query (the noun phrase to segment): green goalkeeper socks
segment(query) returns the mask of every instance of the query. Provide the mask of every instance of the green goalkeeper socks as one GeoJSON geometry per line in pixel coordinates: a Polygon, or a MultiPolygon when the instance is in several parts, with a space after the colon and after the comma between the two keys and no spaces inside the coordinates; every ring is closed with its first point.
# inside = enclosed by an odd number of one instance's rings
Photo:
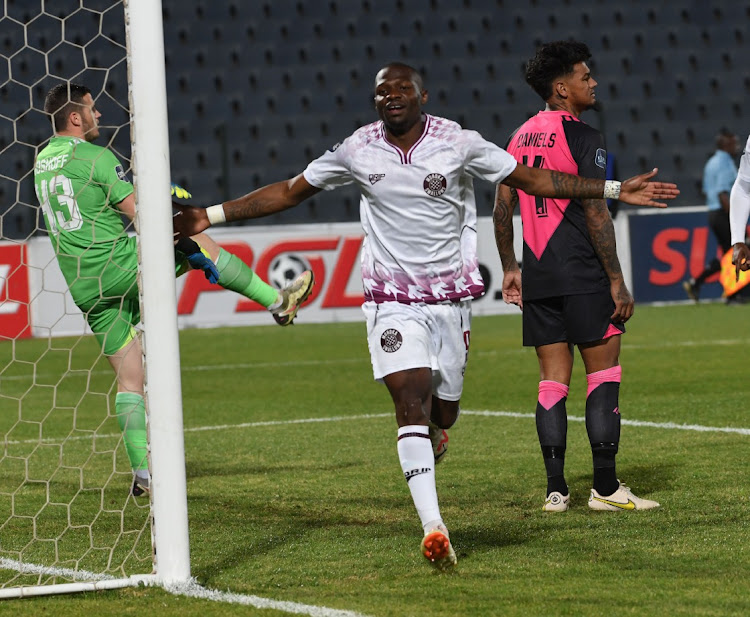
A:
{"type": "Polygon", "coordinates": [[[124,435],[124,441],[131,468],[135,471],[148,469],[147,450],[147,437],[145,411],[145,403],[142,396],[134,393],[126,392],[120,392],[116,394],[115,409],[119,426],[124,435]]]}
{"type": "Polygon", "coordinates": [[[279,292],[260,278],[238,257],[221,248],[216,263],[220,275],[218,284],[222,287],[236,292],[257,302],[267,308],[279,303],[279,292]]]}

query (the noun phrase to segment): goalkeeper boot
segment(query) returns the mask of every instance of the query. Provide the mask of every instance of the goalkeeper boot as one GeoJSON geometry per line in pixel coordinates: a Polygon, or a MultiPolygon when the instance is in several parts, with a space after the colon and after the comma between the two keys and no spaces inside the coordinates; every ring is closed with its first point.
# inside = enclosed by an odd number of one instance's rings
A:
{"type": "Polygon", "coordinates": [[[457,560],[455,552],[450,541],[447,529],[443,524],[440,524],[426,533],[421,544],[421,551],[425,558],[429,560],[432,565],[438,569],[443,571],[448,570],[456,566],[457,560]]]}
{"type": "Polygon", "coordinates": [[[568,510],[570,498],[569,494],[567,495],[563,495],[558,491],[552,491],[547,497],[544,503],[542,510],[546,512],[564,512],[568,510]]]}
{"type": "Polygon", "coordinates": [[[314,284],[314,277],[312,272],[308,270],[302,273],[288,285],[281,290],[282,298],[282,302],[281,306],[273,311],[272,314],[276,322],[283,327],[292,324],[300,307],[310,294],[314,284]]]}
{"type": "Polygon", "coordinates": [[[620,482],[618,490],[611,495],[607,496],[602,496],[593,488],[588,503],[590,509],[604,511],[637,510],[645,510],[657,508],[661,505],[656,501],[640,498],[634,495],[629,487],[620,482]]]}
{"type": "Polygon", "coordinates": [[[148,497],[150,491],[148,478],[144,478],[136,477],[134,480],[131,491],[132,496],[137,497],[148,497]]]}
{"type": "Polygon", "coordinates": [[[434,455],[434,461],[436,465],[441,461],[447,452],[447,448],[449,439],[447,431],[432,424],[429,425],[429,435],[434,455]]]}

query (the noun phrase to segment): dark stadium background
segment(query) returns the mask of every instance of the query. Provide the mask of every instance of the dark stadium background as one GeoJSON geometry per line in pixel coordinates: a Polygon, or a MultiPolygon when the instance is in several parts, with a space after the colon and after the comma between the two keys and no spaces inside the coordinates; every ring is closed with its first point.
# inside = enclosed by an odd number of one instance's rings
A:
{"type": "MultiPolygon", "coordinates": [[[[616,156],[619,179],[659,166],[661,179],[677,181],[683,193],[674,205],[702,205],[700,182],[703,164],[713,150],[713,136],[722,126],[738,133],[743,144],[750,127],[745,101],[750,93],[750,1],[734,0],[648,2],[455,0],[285,0],[243,2],[239,0],[163,0],[172,178],[190,189],[199,203],[209,204],[300,173],[308,162],[360,126],[376,119],[372,103],[372,80],[379,66],[394,60],[412,64],[422,72],[431,97],[426,111],[453,119],[502,145],[514,128],[539,109],[541,102],[523,80],[523,64],[540,42],[574,37],[590,45],[601,113],[587,112],[582,119],[604,131],[610,152],[616,156]]],[[[38,231],[38,215],[30,174],[36,147],[49,138],[49,121],[41,111],[45,91],[63,78],[87,83],[95,92],[105,127],[101,144],[109,140],[122,159],[130,156],[122,4],[99,0],[61,0],[50,1],[6,0],[0,28],[0,233],[5,238],[24,238],[38,231]]],[[[350,188],[316,196],[298,208],[256,222],[265,224],[357,220],[358,193],[350,188]]],[[[491,213],[493,187],[478,184],[479,215],[491,213]]]]}

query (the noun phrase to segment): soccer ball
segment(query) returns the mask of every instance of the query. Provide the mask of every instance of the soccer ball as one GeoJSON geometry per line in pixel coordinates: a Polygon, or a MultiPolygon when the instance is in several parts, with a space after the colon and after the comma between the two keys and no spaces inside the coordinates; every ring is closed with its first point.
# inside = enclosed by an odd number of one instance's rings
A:
{"type": "Polygon", "coordinates": [[[287,253],[282,253],[274,258],[270,264],[268,274],[270,283],[279,290],[303,273],[305,270],[309,270],[310,267],[306,260],[296,255],[287,253]]]}

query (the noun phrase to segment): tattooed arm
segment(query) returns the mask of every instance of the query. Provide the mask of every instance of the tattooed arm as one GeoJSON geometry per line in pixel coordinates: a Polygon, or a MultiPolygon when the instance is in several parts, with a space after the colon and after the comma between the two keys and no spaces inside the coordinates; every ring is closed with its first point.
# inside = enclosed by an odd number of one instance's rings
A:
{"type": "Polygon", "coordinates": [[[322,190],[309,184],[301,173],[292,179],[265,186],[237,199],[229,201],[224,203],[224,209],[227,221],[232,221],[260,217],[275,213],[295,206],[322,190]]]}
{"type": "MultiPolygon", "coordinates": [[[[260,217],[269,215],[295,206],[322,190],[309,184],[301,173],[290,180],[279,182],[265,186],[241,197],[222,204],[224,221],[233,221],[260,217]]],[[[174,219],[174,229],[178,237],[183,237],[197,234],[206,229],[210,224],[208,209],[187,206],[173,202],[173,206],[180,211],[174,219]]]]}
{"type": "Polygon", "coordinates": [[[497,186],[495,203],[493,214],[494,232],[499,255],[502,263],[504,274],[502,289],[503,298],[505,302],[515,304],[522,308],[522,297],[521,272],[515,255],[514,247],[513,215],[518,203],[518,195],[516,190],[501,184],[497,186]]]}
{"type": "Polygon", "coordinates": [[[625,283],[616,250],[616,244],[614,226],[605,201],[601,199],[583,199],[582,203],[589,233],[595,251],[610,281],[610,291],[616,308],[610,319],[615,323],[627,321],[632,315],[634,311],[634,300],[625,283]]]}
{"type": "MultiPolygon", "coordinates": [[[[519,164],[513,172],[504,179],[502,183],[513,188],[521,189],[528,194],[543,197],[572,198],[602,198],[604,194],[605,179],[585,178],[561,172],[525,166],[519,164]]],[[[618,199],[628,204],[661,207],[667,206],[656,199],[669,200],[673,199],[680,193],[675,184],[649,181],[659,171],[655,169],[650,172],[633,177],[621,183],[621,191],[618,199]]]]}

